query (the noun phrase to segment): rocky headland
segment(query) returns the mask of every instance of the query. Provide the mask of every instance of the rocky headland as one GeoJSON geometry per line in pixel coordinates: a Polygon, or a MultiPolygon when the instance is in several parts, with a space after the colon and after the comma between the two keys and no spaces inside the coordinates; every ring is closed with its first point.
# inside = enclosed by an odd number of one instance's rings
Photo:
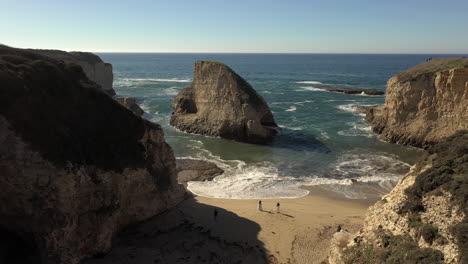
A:
{"type": "Polygon", "coordinates": [[[191,85],[185,88],[172,100],[173,112],[171,116],[170,124],[179,129],[186,132],[212,136],[252,143],[270,143],[276,132],[276,125],[272,113],[264,99],[256,92],[250,84],[226,65],[218,62],[206,61],[197,61],[194,67],[194,79],[191,85]]]}
{"type": "Polygon", "coordinates": [[[383,263],[423,263],[432,264],[443,263],[464,264],[468,263],[468,201],[467,197],[468,183],[468,131],[460,131],[442,142],[430,147],[427,154],[421,161],[414,165],[409,173],[403,177],[392,191],[368,209],[363,228],[354,236],[344,236],[339,232],[336,236],[330,253],[331,264],[344,263],[348,264],[383,263]]]}
{"type": "Polygon", "coordinates": [[[405,71],[401,72],[389,79],[387,83],[386,100],[384,105],[365,108],[366,118],[371,124],[373,131],[380,134],[383,140],[393,143],[412,145],[425,148],[443,140],[459,130],[468,129],[468,58],[443,58],[434,59],[405,71]]]}
{"type": "Polygon", "coordinates": [[[88,77],[83,66],[68,60],[59,60],[40,51],[24,50],[0,46],[0,246],[0,262],[15,263],[78,263],[85,256],[98,256],[110,250],[113,236],[123,227],[149,218],[173,207],[185,197],[185,190],[178,184],[175,160],[171,147],[165,142],[161,127],[137,116],[110,97],[107,91],[88,77]]]}
{"type": "Polygon", "coordinates": [[[27,51],[43,55],[59,60],[70,62],[78,65],[82,68],[88,79],[94,82],[100,86],[105,92],[112,96],[116,94],[113,88],[113,77],[112,64],[103,62],[101,58],[93,53],[87,52],[67,52],[59,50],[41,50],[31,49],[27,51]]]}

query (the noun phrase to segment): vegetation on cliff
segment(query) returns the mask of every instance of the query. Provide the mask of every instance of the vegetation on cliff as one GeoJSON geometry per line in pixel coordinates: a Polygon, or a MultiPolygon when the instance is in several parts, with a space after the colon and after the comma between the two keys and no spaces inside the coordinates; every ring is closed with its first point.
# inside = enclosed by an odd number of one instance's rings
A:
{"type": "MultiPolygon", "coordinates": [[[[465,217],[463,221],[452,228],[452,232],[457,238],[459,244],[461,259],[461,263],[468,263],[468,161],[468,131],[460,131],[443,142],[430,148],[424,162],[429,162],[433,165],[417,177],[413,186],[406,190],[407,202],[400,213],[405,214],[411,214],[412,225],[419,225],[420,217],[420,213],[424,212],[425,208],[422,202],[423,197],[429,195],[443,195],[442,190],[450,193],[453,204],[458,206],[465,217]]],[[[434,227],[431,229],[423,224],[420,229],[426,241],[430,242],[437,237],[437,232],[434,227]]]]}

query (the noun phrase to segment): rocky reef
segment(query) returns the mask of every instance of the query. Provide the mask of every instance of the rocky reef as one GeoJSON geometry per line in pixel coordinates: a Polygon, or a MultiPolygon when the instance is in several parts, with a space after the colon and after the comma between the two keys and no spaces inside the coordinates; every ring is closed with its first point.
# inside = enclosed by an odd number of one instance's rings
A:
{"type": "Polygon", "coordinates": [[[426,147],[441,141],[459,130],[468,129],[468,58],[443,58],[434,59],[405,71],[399,73],[387,81],[387,91],[385,105],[365,108],[366,118],[371,124],[374,131],[380,134],[382,139],[392,143],[405,144],[420,147],[426,147]]]}
{"type": "Polygon", "coordinates": [[[264,99],[254,90],[252,86],[225,64],[209,61],[197,61],[194,68],[194,79],[191,85],[183,89],[172,101],[173,109],[170,124],[179,129],[186,132],[219,137],[253,143],[270,143],[276,132],[276,125],[272,113],[264,99]]]}
{"type": "Polygon", "coordinates": [[[113,88],[113,77],[112,64],[103,62],[101,58],[93,53],[85,52],[67,52],[59,50],[27,50],[32,52],[48,56],[56,59],[74,63],[81,66],[88,79],[94,82],[100,86],[105,92],[112,96],[116,94],[113,88]]]}
{"type": "Polygon", "coordinates": [[[386,94],[382,91],[377,90],[375,89],[355,88],[348,88],[328,87],[317,87],[315,88],[320,89],[326,91],[340,93],[356,95],[383,95],[386,94]]]}
{"type": "Polygon", "coordinates": [[[332,250],[331,263],[361,264],[368,263],[460,263],[464,264],[468,263],[468,139],[468,131],[461,131],[441,142],[431,147],[425,157],[412,167],[411,171],[401,179],[394,189],[368,210],[363,227],[347,247],[339,249],[336,244],[332,250]]]}
{"type": "Polygon", "coordinates": [[[40,52],[17,49],[0,46],[0,255],[0,263],[77,263],[85,256],[99,255],[111,248],[112,237],[124,226],[147,219],[174,206],[183,199],[185,192],[182,186],[177,184],[175,159],[171,148],[165,141],[161,127],[137,116],[114,100],[94,82],[90,80],[80,66],[68,60],[59,60],[40,52]]]}

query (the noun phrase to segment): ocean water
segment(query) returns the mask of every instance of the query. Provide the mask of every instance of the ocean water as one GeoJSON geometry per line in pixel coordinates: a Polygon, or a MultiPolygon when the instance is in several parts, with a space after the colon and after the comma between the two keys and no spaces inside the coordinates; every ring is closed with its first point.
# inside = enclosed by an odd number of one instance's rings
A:
{"type": "Polygon", "coordinates": [[[364,185],[382,193],[388,191],[419,157],[422,152],[413,148],[390,144],[380,141],[363,119],[363,115],[353,110],[352,105],[369,105],[384,104],[385,96],[346,95],[323,91],[316,88],[322,86],[369,88],[385,91],[386,81],[394,74],[425,61],[429,55],[359,55],[337,54],[142,54],[105,53],[99,54],[105,61],[114,64],[114,88],[119,95],[134,96],[146,112],[147,118],[163,126],[167,142],[171,145],[177,157],[195,158],[212,161],[225,170],[224,174],[206,182],[190,182],[188,188],[196,194],[208,197],[243,199],[248,198],[290,198],[304,196],[309,192],[300,186],[322,185],[349,198],[366,198],[367,194],[356,187],[364,185]],[[227,64],[247,80],[268,103],[281,130],[280,134],[271,145],[266,146],[241,143],[223,139],[189,134],[178,131],[169,125],[171,110],[170,100],[184,87],[190,84],[193,77],[193,63],[198,60],[216,60],[227,64]]]}

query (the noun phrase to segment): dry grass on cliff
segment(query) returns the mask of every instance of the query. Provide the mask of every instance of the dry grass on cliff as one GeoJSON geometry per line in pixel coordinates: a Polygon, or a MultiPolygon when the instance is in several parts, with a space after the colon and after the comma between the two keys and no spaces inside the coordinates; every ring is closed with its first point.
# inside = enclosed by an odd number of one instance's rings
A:
{"type": "Polygon", "coordinates": [[[404,71],[397,74],[396,77],[402,82],[413,80],[417,77],[424,74],[430,73],[434,73],[440,71],[453,69],[460,68],[464,68],[468,67],[468,58],[458,57],[451,58],[441,58],[433,59],[427,62],[418,65],[414,67],[404,71]]]}

